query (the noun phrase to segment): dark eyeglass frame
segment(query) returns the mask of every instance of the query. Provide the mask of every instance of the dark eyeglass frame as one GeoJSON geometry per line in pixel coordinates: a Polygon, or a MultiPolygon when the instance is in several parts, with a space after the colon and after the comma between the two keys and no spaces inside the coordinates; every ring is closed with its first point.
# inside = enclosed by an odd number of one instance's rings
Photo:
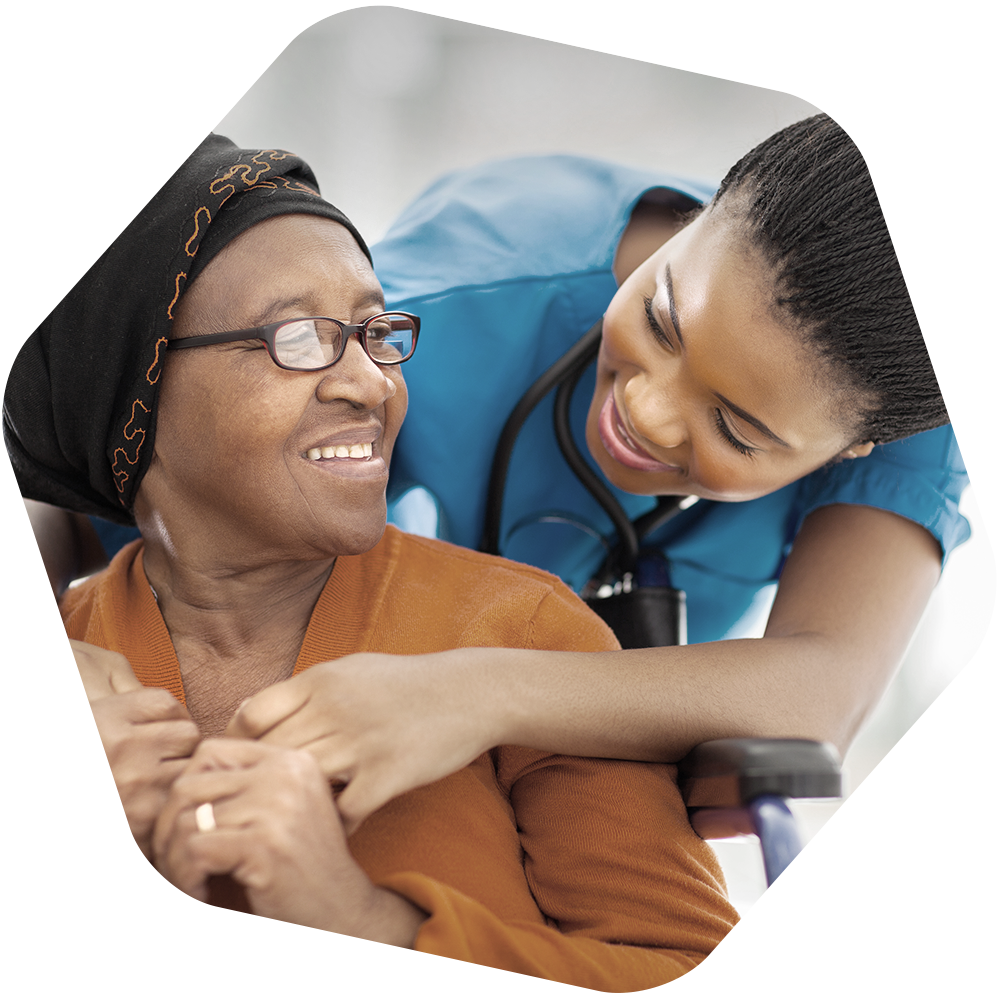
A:
{"type": "Polygon", "coordinates": [[[167,349],[182,349],[248,340],[259,340],[264,343],[274,364],[286,371],[312,372],[326,370],[339,362],[351,337],[356,336],[364,352],[376,365],[387,366],[401,364],[413,356],[416,348],[420,327],[420,318],[413,314],[398,310],[375,314],[359,324],[348,324],[330,317],[297,317],[253,328],[184,338],[168,341],[167,349]],[[334,359],[320,366],[308,368],[294,367],[285,364],[277,357],[275,339],[278,329],[288,324],[302,322],[307,320],[322,320],[333,323],[341,329],[342,335],[341,348],[334,359]],[[397,360],[387,361],[376,358],[370,353],[367,342],[367,331],[372,323],[388,316],[401,316],[413,321],[413,340],[410,352],[397,360]]]}

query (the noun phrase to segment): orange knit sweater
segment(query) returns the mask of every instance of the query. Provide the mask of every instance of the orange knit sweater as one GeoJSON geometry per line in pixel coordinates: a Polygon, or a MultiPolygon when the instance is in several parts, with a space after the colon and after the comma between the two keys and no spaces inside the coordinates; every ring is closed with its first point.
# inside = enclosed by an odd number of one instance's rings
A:
{"type": "MultiPolygon", "coordinates": [[[[418,950],[600,990],[629,992],[665,983],[697,965],[738,919],[725,897],[722,876],[713,852],[691,830],[670,766],[566,757],[515,747],[497,747],[451,777],[398,797],[370,817],[350,838],[350,850],[375,883],[398,892],[429,913],[413,945],[418,950]]],[[[352,652],[416,653],[471,646],[580,650],[615,649],[613,635],[562,583],[541,571],[390,529],[376,548],[360,556],[339,558],[313,612],[294,671],[352,652]]],[[[69,635],[126,655],[142,684],[166,688],[183,701],[184,691],[173,645],[143,572],[141,543],[123,549],[106,571],[65,595],[61,607],[69,635]]]]}

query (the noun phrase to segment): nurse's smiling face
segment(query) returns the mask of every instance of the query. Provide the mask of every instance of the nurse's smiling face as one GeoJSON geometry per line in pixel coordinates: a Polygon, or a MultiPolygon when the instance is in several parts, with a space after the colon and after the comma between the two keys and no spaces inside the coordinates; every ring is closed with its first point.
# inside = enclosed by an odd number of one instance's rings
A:
{"type": "Polygon", "coordinates": [[[622,285],[606,312],[594,395],[587,423],[587,443],[607,479],[628,492],[649,495],[692,495],[723,501],[743,501],[773,492],[839,456],[850,458],[866,455],[873,446],[853,440],[850,395],[836,390],[819,360],[804,347],[798,334],[772,310],[773,284],[764,263],[737,238],[724,211],[707,210],[636,269],[622,285]]]}

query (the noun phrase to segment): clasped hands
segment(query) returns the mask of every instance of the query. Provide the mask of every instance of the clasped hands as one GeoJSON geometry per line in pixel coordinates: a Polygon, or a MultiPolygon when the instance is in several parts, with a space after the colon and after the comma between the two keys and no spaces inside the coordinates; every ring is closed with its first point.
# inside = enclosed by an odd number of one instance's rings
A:
{"type": "MultiPolygon", "coordinates": [[[[468,762],[402,775],[394,784],[377,778],[398,754],[399,743],[374,755],[368,751],[379,741],[356,740],[354,731],[342,732],[329,702],[334,699],[351,715],[352,699],[343,677],[363,673],[358,668],[406,658],[363,654],[324,664],[262,692],[243,705],[228,727],[226,739],[203,740],[184,706],[167,691],[141,686],[124,656],[70,640],[132,832],[141,849],[169,881],[193,897],[207,900],[209,876],[228,873],[243,887],[253,913],[404,946],[411,945],[425,913],[399,895],[374,885],[348,852],[347,837],[373,809],[400,792],[443,776],[468,762]],[[363,808],[344,820],[330,792],[330,782],[346,786],[343,797],[361,769],[374,775],[375,793],[357,797],[363,808]],[[216,829],[199,830],[194,811],[204,802],[213,802],[216,829]],[[367,664],[347,664],[362,657],[372,660],[367,664]]],[[[395,719],[390,727],[400,736],[395,719]]]]}

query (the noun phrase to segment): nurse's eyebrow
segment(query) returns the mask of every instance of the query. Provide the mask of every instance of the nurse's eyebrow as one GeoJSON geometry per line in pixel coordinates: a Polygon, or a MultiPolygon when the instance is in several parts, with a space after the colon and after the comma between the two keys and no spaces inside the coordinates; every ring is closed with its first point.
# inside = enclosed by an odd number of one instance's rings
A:
{"type": "Polygon", "coordinates": [[[737,416],[754,427],[767,437],[785,448],[792,448],[789,444],[779,437],[762,422],[715,391],[713,395],[737,416]]]}
{"type": "Polygon", "coordinates": [[[669,313],[674,330],[682,347],[684,343],[681,332],[674,299],[671,271],[669,261],[664,268],[664,279],[668,308],[669,313]]]}

